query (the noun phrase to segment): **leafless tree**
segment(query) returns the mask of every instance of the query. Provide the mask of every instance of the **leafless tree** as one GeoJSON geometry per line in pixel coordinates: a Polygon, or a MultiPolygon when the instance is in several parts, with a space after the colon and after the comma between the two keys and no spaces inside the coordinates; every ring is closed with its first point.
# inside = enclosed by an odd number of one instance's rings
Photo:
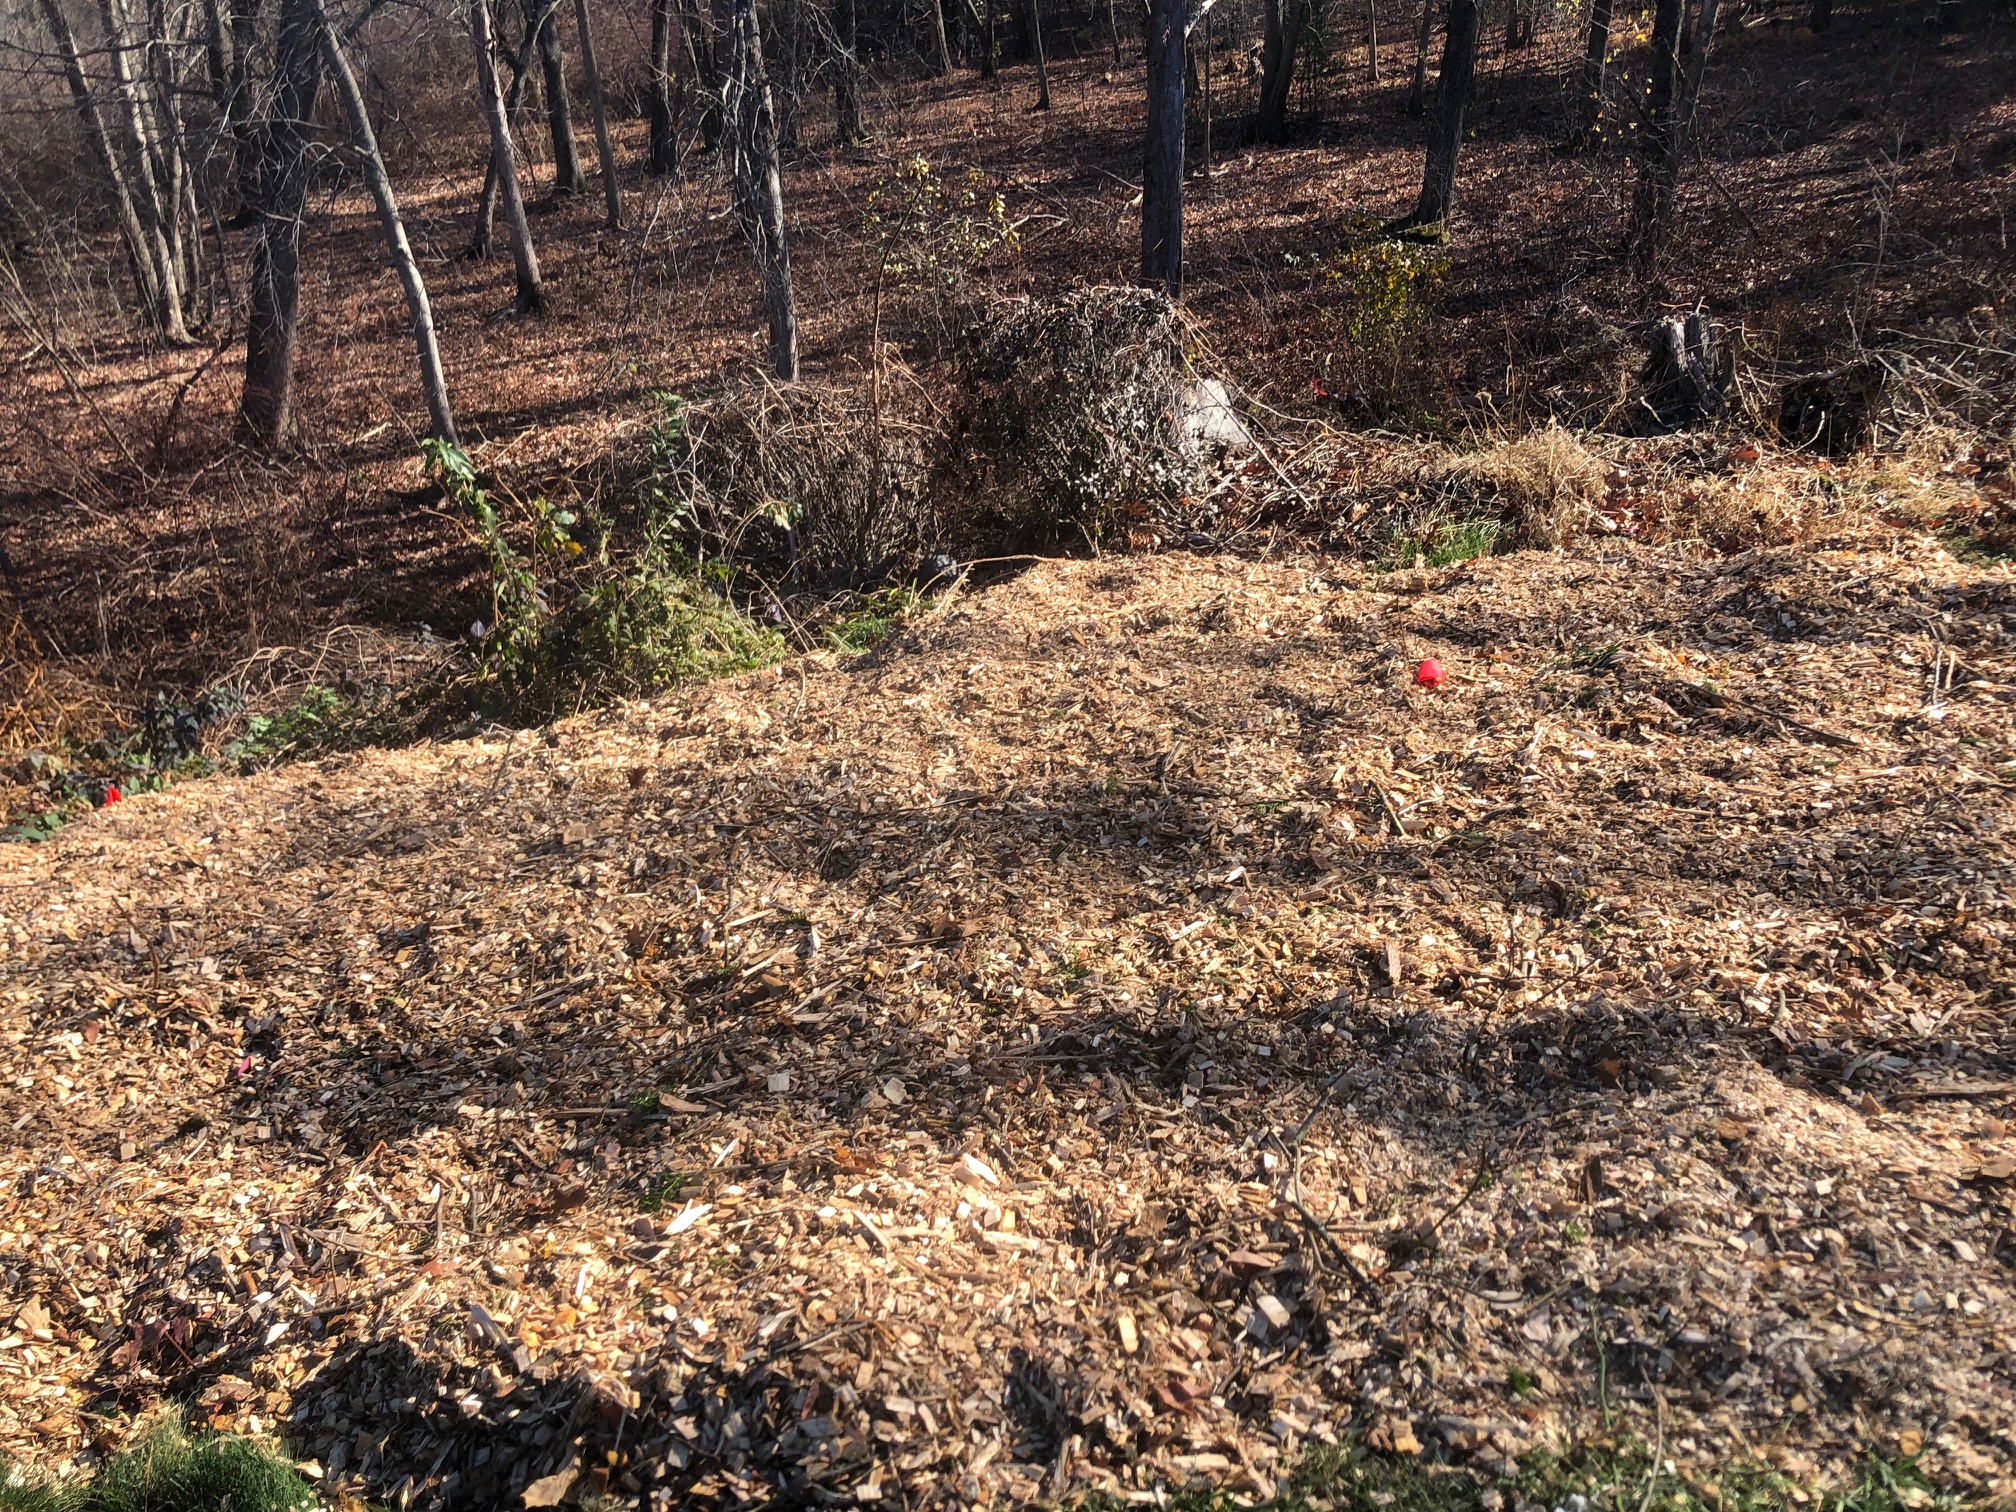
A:
{"type": "Polygon", "coordinates": [[[835,112],[836,138],[842,145],[852,145],[863,140],[861,113],[861,68],[858,58],[858,0],[833,0],[832,24],[834,33],[832,85],[835,112]]]}
{"type": "Polygon", "coordinates": [[[676,175],[680,169],[679,112],[674,100],[683,77],[685,44],[682,32],[682,14],[675,0],[650,0],[650,39],[647,69],[647,168],[653,175],[676,175]]]}
{"type": "Polygon", "coordinates": [[[1173,297],[1181,293],[1183,245],[1183,173],[1186,70],[1185,0],[1150,0],[1147,24],[1147,102],[1142,203],[1140,276],[1143,283],[1164,285],[1173,297]]]}
{"type": "Polygon", "coordinates": [[[1613,0],[1590,0],[1582,74],[1582,92],[1570,145],[1586,149],[1599,141],[1603,99],[1608,70],[1609,48],[1613,16],[1613,0]]]}
{"type": "MultiPolygon", "coordinates": [[[[494,252],[494,225],[500,185],[497,156],[493,145],[467,251],[467,256],[486,260],[494,252]]],[[[535,41],[535,33],[527,27],[511,65],[511,78],[505,92],[505,112],[508,131],[515,135],[535,41]]]]}
{"type": "Polygon", "coordinates": [[[1481,0],[1450,0],[1447,33],[1439,72],[1435,113],[1430,130],[1422,188],[1416,208],[1404,223],[1416,226],[1435,226],[1446,222],[1453,207],[1456,167],[1462,139],[1463,121],[1474,73],[1481,20],[1481,0]]]}
{"type": "Polygon", "coordinates": [[[609,129],[602,80],[595,53],[586,0],[575,0],[575,14],[598,148],[598,154],[606,207],[606,226],[612,230],[622,230],[622,212],[614,152],[609,129]]]}
{"type": "Polygon", "coordinates": [[[797,327],[774,114],[755,0],[728,0],[727,64],[723,71],[723,111],[730,147],[732,196],[736,213],[752,249],[768,317],[772,373],[782,380],[795,380],[798,374],[797,327]]]}
{"type": "MultiPolygon", "coordinates": [[[[433,437],[454,445],[457,435],[438,348],[428,293],[403,225],[392,186],[359,86],[319,0],[296,0],[313,8],[324,54],[349,127],[352,144],[359,157],[383,228],[391,261],[404,289],[417,351],[423,393],[429,412],[433,437]]],[[[477,0],[479,10],[486,0],[477,0]]]]}
{"type": "Polygon", "coordinates": [[[1298,51],[1310,17],[1310,0],[1262,0],[1263,18],[1262,75],[1254,135],[1263,142],[1278,144],[1286,141],[1288,105],[1298,51]]]}
{"type": "Polygon", "coordinates": [[[1680,45],[1683,0],[1655,0],[1651,37],[1644,135],[1639,147],[1630,236],[1634,260],[1642,276],[1655,276],[1670,226],[1672,204],[1677,180],[1679,148],[1680,45]]]}
{"type": "Polygon", "coordinates": [[[527,23],[532,28],[541,69],[549,131],[552,143],[555,195],[570,195],[584,192],[586,185],[573,132],[571,108],[557,14],[558,0],[523,0],[527,23]]]}
{"type": "Polygon", "coordinates": [[[1041,0],[1026,0],[1028,19],[1038,78],[1038,98],[1033,109],[1046,111],[1051,108],[1050,90],[1041,13],[1041,0]]]}
{"type": "Polygon", "coordinates": [[[1436,0],[1423,0],[1416,55],[1406,106],[1409,116],[1419,116],[1425,111],[1429,50],[1432,42],[1434,21],[1437,11],[1436,0]]]}
{"type": "Polygon", "coordinates": [[[470,0],[471,31],[476,53],[479,98],[488,121],[494,165],[515,266],[518,308],[525,313],[540,313],[546,308],[547,302],[519,184],[515,156],[506,109],[495,66],[489,0],[470,0]]]}
{"type": "Polygon", "coordinates": [[[255,217],[240,420],[247,431],[267,448],[287,449],[296,443],[298,430],[294,396],[299,337],[300,243],[311,178],[309,151],[312,118],[322,79],[321,18],[314,0],[282,0],[268,107],[261,118],[247,122],[245,144],[253,157],[251,211],[255,217]]]}

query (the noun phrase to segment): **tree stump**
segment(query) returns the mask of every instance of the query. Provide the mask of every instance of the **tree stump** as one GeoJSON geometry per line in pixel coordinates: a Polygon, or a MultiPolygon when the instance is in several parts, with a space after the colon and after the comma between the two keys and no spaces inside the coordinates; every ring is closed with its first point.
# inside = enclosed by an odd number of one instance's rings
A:
{"type": "Polygon", "coordinates": [[[1650,332],[1647,359],[1641,374],[1647,390],[1641,401],[1664,428],[1680,428],[1726,412],[1727,393],[1733,381],[1734,358],[1721,327],[1712,323],[1700,310],[1658,322],[1650,332]]]}

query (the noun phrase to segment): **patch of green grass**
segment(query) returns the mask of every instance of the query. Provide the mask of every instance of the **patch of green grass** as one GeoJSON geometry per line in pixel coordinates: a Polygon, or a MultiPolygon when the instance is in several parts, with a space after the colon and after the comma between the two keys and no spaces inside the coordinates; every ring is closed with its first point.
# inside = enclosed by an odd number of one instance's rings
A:
{"type": "Polygon", "coordinates": [[[825,639],[832,649],[849,654],[862,654],[880,644],[923,607],[924,598],[915,588],[906,585],[878,590],[865,596],[858,608],[827,629],[825,639]]]}
{"type": "MultiPolygon", "coordinates": [[[[1268,1512],[1478,1512],[1527,1505],[1578,1512],[1884,1512],[1960,1512],[1965,1499],[1932,1483],[1908,1460],[1866,1459],[1854,1487],[1827,1492],[1800,1486],[1782,1473],[1755,1466],[1728,1467],[1707,1477],[1678,1474],[1657,1463],[1645,1445],[1632,1443],[1592,1445],[1531,1456],[1509,1480],[1428,1462],[1425,1456],[1384,1455],[1355,1444],[1314,1448],[1302,1458],[1263,1507],[1268,1512]]],[[[1222,1491],[1195,1491],[1173,1495],[1166,1504],[1177,1512],[1227,1512],[1255,1504],[1222,1491]]],[[[1095,1496],[1085,1506],[1116,1509],[1119,1504],[1095,1496]]]]}
{"type": "Polygon", "coordinates": [[[102,1464],[87,1482],[73,1486],[44,1484],[14,1468],[0,1466],[0,1512],[310,1512],[319,1505],[313,1491],[288,1458],[272,1446],[250,1438],[215,1434],[190,1435],[179,1421],[168,1417],[153,1427],[131,1447],[102,1464]]]}
{"type": "Polygon", "coordinates": [[[1485,514],[1438,520],[1417,531],[1398,534],[1391,539],[1376,566],[1379,570],[1390,571],[1419,566],[1434,568],[1453,565],[1493,554],[1509,534],[1506,522],[1485,514]]]}
{"type": "Polygon", "coordinates": [[[686,1187],[692,1179],[691,1173],[676,1170],[661,1175],[647,1184],[639,1198],[638,1207],[644,1214],[656,1214],[672,1204],[679,1202],[686,1187]]]}

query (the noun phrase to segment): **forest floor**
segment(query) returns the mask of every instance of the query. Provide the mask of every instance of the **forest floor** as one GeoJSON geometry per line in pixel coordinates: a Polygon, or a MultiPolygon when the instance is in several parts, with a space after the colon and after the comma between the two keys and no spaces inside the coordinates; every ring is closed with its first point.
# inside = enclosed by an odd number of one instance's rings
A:
{"type": "Polygon", "coordinates": [[[0,1274],[17,1310],[0,1348],[0,1448],[46,1465],[116,1444],[165,1395],[219,1427],[284,1434],[331,1486],[419,1506],[493,1507],[611,1491],[646,1505],[1021,1502],[1101,1491],[1139,1502],[1192,1483],[1268,1495],[1304,1447],[1350,1436],[1385,1453],[1492,1473],[1574,1436],[1636,1435],[1701,1487],[1735,1461],[1839,1485],[1864,1451],[1906,1456],[1976,1497],[2016,1492],[2016,1043],[2011,1037],[2010,829],[2016,797],[2016,569],[1969,566],[1908,532],[1851,528],[1804,544],[1721,557],[1618,541],[1379,575],[1328,558],[1159,556],[1051,563],[947,597],[869,655],[830,654],[525,731],[347,755],[135,797],[9,856],[0,898],[0,1274]]]}
{"type": "MultiPolygon", "coordinates": [[[[1574,28],[1512,53],[1491,38],[1479,76],[1448,269],[1392,346],[1361,352],[1348,334],[1354,285],[1336,261],[1375,222],[1410,207],[1419,178],[1421,123],[1404,112],[1412,39],[1390,41],[1379,86],[1361,82],[1362,53],[1340,54],[1321,121],[1287,149],[1254,149],[1238,139],[1254,83],[1219,59],[1212,177],[1190,182],[1186,305],[1211,365],[1291,432],[1379,423],[1449,437],[1515,431],[1554,410],[1628,424],[1615,407],[1636,349],[1621,328],[1697,301],[1742,333],[1745,382],[1764,408],[1774,379],[1898,343],[1964,372],[1917,395],[1985,422],[2016,403],[2016,376],[2007,371],[2009,169],[2016,155],[2010,36],[1998,23],[1944,32],[1897,11],[1846,11],[1823,39],[1761,5],[1714,54],[1674,264],[1662,288],[1637,288],[1620,256],[1632,176],[1622,141],[1584,157],[1561,152],[1574,28]]],[[[478,549],[420,475],[412,346],[369,202],[353,182],[319,196],[306,247],[301,387],[307,454],[275,464],[242,447],[232,430],[243,344],[225,322],[211,344],[167,354],[109,333],[94,310],[64,303],[66,269],[23,262],[31,288],[47,288],[57,353],[0,333],[10,424],[0,425],[0,539],[13,623],[0,647],[0,690],[11,700],[0,748],[45,748],[128,720],[147,694],[358,671],[357,633],[414,637],[423,623],[452,636],[485,610],[478,549]]],[[[486,156],[470,111],[436,97],[383,109],[382,133],[429,283],[461,427],[478,465],[522,493],[598,499],[655,416],[654,391],[706,392],[760,351],[760,307],[717,166],[699,154],[676,184],[625,171],[629,232],[602,231],[600,194],[552,200],[545,164],[534,164],[535,226],[554,308],[543,320],[513,316],[508,259],[462,259],[486,156]]],[[[1053,110],[1032,114],[1032,70],[880,84],[869,104],[870,143],[839,149],[824,96],[811,96],[785,178],[808,377],[840,383],[862,377],[874,318],[878,244],[864,225],[870,193],[919,153],[950,183],[971,167],[1002,193],[1023,245],[970,279],[964,297],[1129,282],[1138,256],[1138,78],[1098,55],[1055,62],[1053,110]]],[[[919,366],[943,345],[929,301],[890,298],[882,335],[919,366]]],[[[1319,509],[1347,512],[1351,479],[1299,478],[1319,509]]],[[[620,160],[641,160],[641,121],[617,121],[620,160]]],[[[397,76],[397,18],[376,49],[397,76]]],[[[1620,35],[1619,77],[1637,70],[1635,42],[1620,35]]],[[[229,274],[243,269],[246,233],[231,232],[229,274]]]]}

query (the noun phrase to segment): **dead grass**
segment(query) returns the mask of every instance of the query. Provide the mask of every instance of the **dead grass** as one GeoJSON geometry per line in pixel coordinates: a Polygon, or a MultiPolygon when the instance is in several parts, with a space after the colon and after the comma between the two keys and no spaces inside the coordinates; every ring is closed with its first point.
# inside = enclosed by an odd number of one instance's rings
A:
{"type": "Polygon", "coordinates": [[[1457,460],[1450,471],[1452,477],[1477,487],[1493,503],[1521,545],[1551,549],[1590,526],[1606,493],[1606,465],[1571,432],[1551,423],[1524,436],[1457,460]]]}

